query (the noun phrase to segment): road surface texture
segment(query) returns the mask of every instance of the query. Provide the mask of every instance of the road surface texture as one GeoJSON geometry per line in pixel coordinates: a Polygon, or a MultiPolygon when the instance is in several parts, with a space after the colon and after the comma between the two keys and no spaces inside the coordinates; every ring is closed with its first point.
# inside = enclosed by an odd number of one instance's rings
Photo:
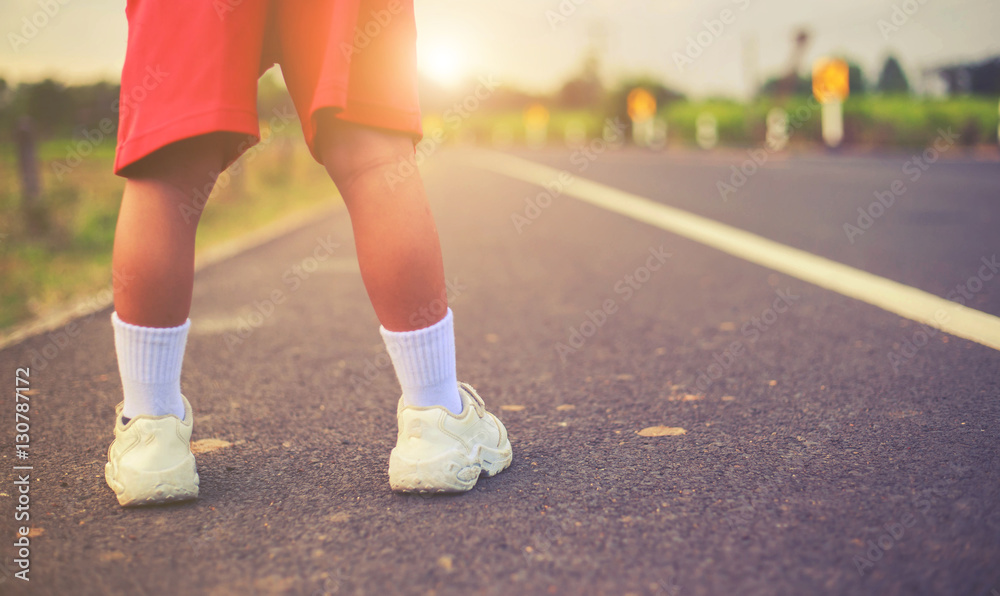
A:
{"type": "MultiPolygon", "coordinates": [[[[512,468],[463,495],[426,498],[391,493],[386,477],[399,392],[357,269],[349,220],[342,208],[278,239],[198,272],[183,386],[195,409],[201,496],[195,503],[122,510],[102,478],[115,405],[121,398],[108,309],[77,322],[72,334],[40,335],[0,351],[0,369],[12,387],[17,367],[32,367],[29,460],[15,460],[13,395],[5,406],[0,497],[4,594],[655,594],[669,596],[728,594],[999,594],[1000,578],[1000,352],[569,197],[538,198],[543,188],[470,165],[465,150],[442,149],[425,163],[425,177],[441,233],[456,324],[459,378],[472,383],[509,429],[514,451],[512,468]],[[13,466],[30,464],[30,583],[16,579],[15,506],[19,497],[13,466]]],[[[519,153],[520,157],[670,205],[943,297],[959,297],[974,309],[1000,316],[1000,275],[985,266],[998,252],[1000,166],[948,156],[913,175],[908,155],[771,157],[730,194],[719,190],[748,155],[599,151],[583,154],[554,149],[519,153]],[[853,238],[844,229],[898,179],[906,188],[853,238]]]]}

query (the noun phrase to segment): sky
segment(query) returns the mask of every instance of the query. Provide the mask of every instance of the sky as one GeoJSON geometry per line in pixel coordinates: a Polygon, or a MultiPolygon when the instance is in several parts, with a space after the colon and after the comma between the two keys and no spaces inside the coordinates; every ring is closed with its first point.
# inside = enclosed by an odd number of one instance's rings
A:
{"type": "MultiPolygon", "coordinates": [[[[609,84],[630,76],[651,75],[694,97],[719,95],[746,97],[753,83],[787,69],[794,31],[803,26],[812,34],[804,64],[826,55],[842,55],[859,62],[870,80],[875,78],[887,54],[896,54],[913,83],[920,84],[920,73],[934,67],[1000,55],[1000,0],[502,0],[416,0],[419,63],[422,72],[444,84],[488,74],[503,84],[534,92],[551,92],[580,69],[584,54],[592,47],[600,58],[602,79],[609,84]]],[[[4,0],[0,6],[0,76],[10,81],[33,81],[49,76],[72,82],[117,80],[123,61],[127,32],[123,0],[4,0]],[[25,36],[25,18],[46,24],[25,36]],[[59,7],[51,17],[42,13],[41,3],[59,7]]]]}

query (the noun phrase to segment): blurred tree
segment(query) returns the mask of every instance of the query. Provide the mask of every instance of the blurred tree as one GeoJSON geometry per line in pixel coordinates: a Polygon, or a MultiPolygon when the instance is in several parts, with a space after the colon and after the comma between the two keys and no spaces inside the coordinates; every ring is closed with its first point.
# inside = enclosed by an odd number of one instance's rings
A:
{"type": "Polygon", "coordinates": [[[592,108],[600,105],[604,97],[604,88],[600,81],[598,73],[599,69],[599,61],[596,54],[591,51],[584,59],[580,73],[567,81],[558,93],[556,100],[558,105],[569,108],[592,108]]]}
{"type": "Polygon", "coordinates": [[[32,118],[40,131],[48,133],[60,132],[72,125],[72,117],[74,113],[72,98],[63,85],[51,79],[47,79],[39,83],[19,86],[18,95],[24,97],[26,114],[32,118]]]}
{"type": "Polygon", "coordinates": [[[61,83],[50,79],[36,83],[21,83],[15,87],[0,78],[0,137],[9,138],[20,119],[26,116],[32,119],[36,132],[43,136],[70,135],[77,129],[98,127],[103,119],[109,119],[117,124],[118,114],[115,108],[120,88],[118,84],[103,82],[87,85],[65,86],[61,83]]]}
{"type": "Polygon", "coordinates": [[[806,50],[811,39],[811,34],[806,28],[799,28],[795,33],[793,37],[793,43],[785,76],[780,78],[777,85],[777,94],[779,99],[788,96],[801,94],[800,90],[802,78],[798,73],[802,70],[802,63],[804,59],[806,50]]]}
{"type": "Polygon", "coordinates": [[[970,88],[972,93],[984,95],[997,95],[1000,90],[1000,57],[996,57],[982,62],[971,67],[969,72],[970,76],[970,88]]]}
{"type": "Polygon", "coordinates": [[[910,89],[907,79],[898,61],[894,56],[890,55],[887,58],[883,66],[877,85],[878,91],[882,93],[908,93],[910,89]]]}
{"type": "Polygon", "coordinates": [[[975,94],[993,96],[1000,94],[1000,56],[996,56],[977,63],[969,63],[950,66],[936,69],[937,73],[941,76],[947,86],[949,94],[953,95],[970,93],[975,94]]]}
{"type": "Polygon", "coordinates": [[[118,114],[115,110],[116,102],[119,98],[119,85],[112,84],[107,82],[100,82],[92,85],[70,86],[65,89],[66,94],[72,107],[69,111],[70,120],[69,124],[75,128],[97,128],[102,120],[109,119],[117,125],[118,119],[118,114]]]}
{"type": "Polygon", "coordinates": [[[0,143],[5,142],[10,134],[13,134],[13,115],[10,106],[13,94],[12,90],[5,79],[0,78],[0,143]]]}
{"type": "MultiPolygon", "coordinates": [[[[500,111],[509,110],[522,110],[533,104],[539,103],[548,104],[551,98],[522,91],[515,88],[500,86],[485,100],[483,105],[488,106],[488,109],[500,111]]],[[[450,101],[456,102],[461,100],[461,96],[450,101]]],[[[458,105],[457,103],[450,103],[451,106],[458,105]]],[[[454,106],[452,110],[454,113],[454,106]]]]}
{"type": "Polygon", "coordinates": [[[860,95],[867,92],[867,84],[862,70],[859,64],[850,60],[846,60],[849,68],[849,91],[851,95],[860,95]]]}
{"type": "Polygon", "coordinates": [[[776,98],[780,105],[785,97],[807,95],[812,93],[811,75],[804,77],[799,75],[806,50],[811,38],[809,31],[803,28],[799,28],[794,33],[788,63],[784,70],[784,74],[770,77],[759,87],[758,96],[768,96],[776,98]]]}
{"type": "Polygon", "coordinates": [[[788,76],[775,76],[770,78],[761,86],[760,95],[774,97],[785,91],[795,96],[811,95],[812,91],[812,86],[811,77],[796,76],[794,80],[794,85],[789,85],[789,80],[788,76]]]}

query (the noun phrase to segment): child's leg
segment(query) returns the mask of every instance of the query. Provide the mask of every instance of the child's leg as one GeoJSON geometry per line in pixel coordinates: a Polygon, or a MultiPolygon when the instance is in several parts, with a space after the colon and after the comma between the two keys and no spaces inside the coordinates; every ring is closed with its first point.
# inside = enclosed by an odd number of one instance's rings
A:
{"type": "Polygon", "coordinates": [[[442,257],[437,231],[420,176],[416,173],[401,180],[395,174],[399,162],[413,156],[412,137],[328,118],[320,118],[320,133],[317,140],[325,167],[336,184],[347,206],[351,218],[362,277],[374,308],[383,328],[382,333],[399,379],[405,404],[424,406],[441,405],[457,413],[462,407],[457,387],[453,325],[447,302],[442,257]],[[441,313],[436,317],[426,317],[429,312],[441,313]]]}
{"type": "Polygon", "coordinates": [[[223,160],[222,138],[218,135],[208,135],[175,143],[147,157],[132,169],[127,180],[116,230],[113,257],[115,315],[113,319],[119,366],[124,392],[124,417],[171,414],[184,418],[184,406],[180,391],[180,374],[187,334],[194,273],[194,239],[204,197],[210,191],[223,160]]]}
{"type": "Polygon", "coordinates": [[[410,137],[329,118],[321,121],[320,150],[326,168],[342,195],[350,214],[362,276],[377,316],[386,330],[408,331],[424,327],[444,317],[444,309],[431,321],[425,316],[433,302],[447,306],[442,258],[438,235],[419,173],[400,180],[395,171],[401,161],[413,156],[413,143],[410,137]],[[386,174],[392,174],[395,182],[391,187],[386,174]]]}
{"type": "Polygon", "coordinates": [[[455,370],[455,348],[451,309],[436,323],[419,314],[437,300],[446,300],[441,249],[431,212],[418,172],[400,181],[396,173],[399,162],[413,156],[412,138],[344,122],[326,123],[319,136],[320,155],[348,205],[355,233],[362,276],[383,327],[381,331],[403,392],[401,408],[397,410],[398,435],[389,460],[389,483],[394,490],[425,493],[470,491],[482,471],[491,476],[509,467],[513,454],[504,424],[485,409],[485,403],[470,385],[458,386],[455,370]]]}
{"type": "Polygon", "coordinates": [[[115,277],[114,292],[115,309],[121,319],[135,325],[150,327],[174,327],[184,323],[190,311],[194,266],[194,238],[204,201],[194,194],[210,190],[223,163],[223,147],[219,135],[206,135],[175,143],[156,152],[135,166],[127,180],[116,228],[112,265],[115,277]]]}

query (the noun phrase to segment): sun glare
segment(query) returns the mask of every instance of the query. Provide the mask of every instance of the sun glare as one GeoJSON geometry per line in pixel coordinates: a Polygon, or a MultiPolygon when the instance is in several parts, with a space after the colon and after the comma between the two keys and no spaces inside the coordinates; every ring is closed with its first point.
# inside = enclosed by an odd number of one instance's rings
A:
{"type": "Polygon", "coordinates": [[[461,80],[464,74],[463,67],[458,48],[453,45],[437,45],[426,50],[418,55],[418,64],[420,71],[436,82],[449,87],[457,85],[461,80]]]}

